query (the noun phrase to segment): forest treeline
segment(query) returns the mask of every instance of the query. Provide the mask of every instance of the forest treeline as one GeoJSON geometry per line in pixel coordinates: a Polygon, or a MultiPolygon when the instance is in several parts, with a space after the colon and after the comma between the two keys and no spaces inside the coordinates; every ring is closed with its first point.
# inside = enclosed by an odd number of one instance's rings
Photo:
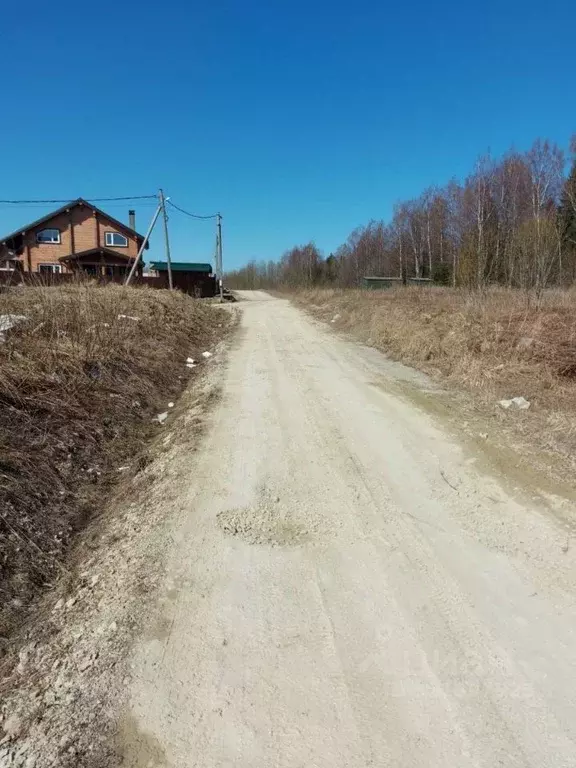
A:
{"type": "Polygon", "coordinates": [[[568,285],[576,281],[576,134],[571,141],[568,160],[562,148],[547,140],[537,139],[527,152],[508,151],[500,160],[485,155],[478,159],[472,172],[463,182],[452,181],[443,187],[429,187],[418,198],[395,204],[391,222],[373,221],[354,230],[339,248],[325,258],[314,242],[293,247],[278,261],[252,261],[241,269],[227,274],[227,283],[233,288],[311,287],[315,285],[358,286],[364,276],[428,277],[441,284],[478,288],[493,284],[539,291],[550,285],[568,285]]]}

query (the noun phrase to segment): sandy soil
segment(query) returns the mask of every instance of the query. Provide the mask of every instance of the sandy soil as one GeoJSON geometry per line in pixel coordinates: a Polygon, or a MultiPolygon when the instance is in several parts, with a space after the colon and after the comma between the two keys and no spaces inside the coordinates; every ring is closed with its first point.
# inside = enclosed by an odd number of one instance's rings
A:
{"type": "Polygon", "coordinates": [[[154,609],[146,617],[147,629],[134,648],[119,738],[124,766],[307,768],[503,766],[540,768],[576,766],[576,549],[572,546],[573,504],[561,487],[542,486],[537,473],[523,468],[520,456],[513,472],[500,472],[510,463],[469,441],[424,402],[448,397],[422,376],[370,350],[337,337],[285,301],[258,292],[243,295],[241,329],[223,374],[221,402],[216,406],[201,452],[174,451],[171,462],[171,484],[181,514],[170,521],[170,546],[154,609]]]}

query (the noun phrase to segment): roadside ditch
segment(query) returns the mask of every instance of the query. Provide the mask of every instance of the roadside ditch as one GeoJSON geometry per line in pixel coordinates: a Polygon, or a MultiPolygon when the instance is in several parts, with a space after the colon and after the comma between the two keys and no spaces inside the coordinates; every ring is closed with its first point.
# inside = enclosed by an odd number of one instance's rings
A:
{"type": "Polygon", "coordinates": [[[174,504],[171,452],[196,449],[212,406],[219,396],[217,371],[236,323],[235,309],[192,299],[183,294],[108,286],[83,285],[54,288],[27,288],[0,295],[0,315],[12,318],[0,344],[0,638],[0,767],[86,766],[92,768],[119,765],[114,746],[119,702],[125,689],[126,661],[134,635],[145,621],[147,602],[153,597],[170,531],[165,522],[178,511],[174,504]]]}

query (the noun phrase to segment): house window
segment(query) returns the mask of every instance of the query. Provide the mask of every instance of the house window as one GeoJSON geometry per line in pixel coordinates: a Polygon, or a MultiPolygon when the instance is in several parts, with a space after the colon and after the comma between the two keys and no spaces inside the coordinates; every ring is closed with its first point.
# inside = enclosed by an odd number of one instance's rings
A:
{"type": "Polygon", "coordinates": [[[121,234],[114,232],[105,232],[105,246],[122,247],[128,247],[128,241],[127,237],[121,234]]]}
{"type": "Polygon", "coordinates": [[[37,232],[36,237],[36,242],[41,243],[58,244],[61,242],[60,233],[59,229],[52,228],[48,228],[37,232]]]}
{"type": "Polygon", "coordinates": [[[59,264],[54,264],[42,263],[38,265],[38,271],[41,273],[62,273],[62,266],[59,264]]]}

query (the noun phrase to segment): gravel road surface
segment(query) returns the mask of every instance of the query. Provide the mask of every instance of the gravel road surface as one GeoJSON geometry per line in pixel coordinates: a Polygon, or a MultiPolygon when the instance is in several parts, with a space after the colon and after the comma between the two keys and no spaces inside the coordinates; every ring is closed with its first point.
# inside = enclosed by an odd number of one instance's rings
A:
{"type": "Polygon", "coordinates": [[[572,509],[562,497],[538,491],[529,472],[521,483],[498,476],[449,426],[419,407],[406,391],[431,386],[422,376],[386,360],[381,354],[339,338],[284,300],[256,291],[243,294],[241,328],[224,370],[222,397],[201,450],[186,457],[179,470],[179,492],[185,516],[175,531],[163,589],[148,632],[134,648],[131,702],[122,731],[125,765],[213,768],[497,767],[576,767],[576,564],[568,520],[572,509]]]}

